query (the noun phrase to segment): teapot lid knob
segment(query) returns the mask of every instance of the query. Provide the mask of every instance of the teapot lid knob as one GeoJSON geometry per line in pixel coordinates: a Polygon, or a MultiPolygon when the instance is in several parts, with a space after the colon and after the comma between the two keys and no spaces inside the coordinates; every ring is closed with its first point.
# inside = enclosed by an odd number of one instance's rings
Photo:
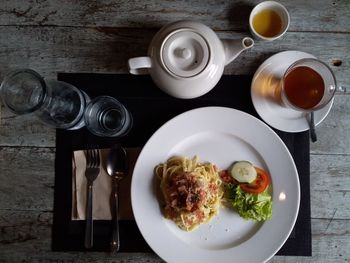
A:
{"type": "Polygon", "coordinates": [[[178,56],[184,59],[190,59],[192,54],[191,55],[191,50],[187,48],[183,48],[181,49],[175,50],[175,54],[177,53],[178,56]]]}
{"type": "Polygon", "coordinates": [[[168,71],[177,76],[182,77],[192,77],[199,74],[205,69],[209,61],[210,55],[210,50],[208,45],[204,38],[199,34],[189,29],[181,29],[174,32],[167,37],[162,44],[161,53],[162,62],[164,66],[168,71]]]}

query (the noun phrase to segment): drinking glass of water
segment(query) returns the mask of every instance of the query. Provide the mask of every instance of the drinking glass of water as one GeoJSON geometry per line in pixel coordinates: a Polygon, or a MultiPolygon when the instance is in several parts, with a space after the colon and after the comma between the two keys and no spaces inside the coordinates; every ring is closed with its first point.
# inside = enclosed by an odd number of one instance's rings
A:
{"type": "Polygon", "coordinates": [[[64,129],[78,129],[84,126],[84,121],[83,116],[85,108],[89,98],[85,93],[68,83],[54,80],[45,80],[36,71],[29,69],[22,69],[13,71],[6,75],[0,86],[0,93],[2,101],[9,110],[18,115],[31,114],[35,116],[42,122],[50,127],[64,129]]]}
{"type": "Polygon", "coordinates": [[[114,98],[109,96],[100,96],[91,100],[87,106],[84,115],[85,124],[87,129],[92,133],[98,136],[107,137],[121,137],[126,135],[130,130],[132,126],[133,121],[132,116],[128,110],[126,109],[124,105],[114,98]]]}

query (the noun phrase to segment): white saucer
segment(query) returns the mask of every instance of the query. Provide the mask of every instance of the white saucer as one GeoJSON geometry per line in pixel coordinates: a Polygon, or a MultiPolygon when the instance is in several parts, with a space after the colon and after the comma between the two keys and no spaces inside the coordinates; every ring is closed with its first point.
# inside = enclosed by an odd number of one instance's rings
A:
{"type": "MultiPolygon", "coordinates": [[[[279,101],[277,101],[274,93],[278,86],[284,72],[289,66],[297,60],[304,58],[314,58],[314,55],[299,51],[285,51],[276,54],[267,59],[257,70],[253,78],[251,86],[251,95],[253,104],[257,112],[263,120],[271,126],[279,130],[289,132],[299,132],[309,130],[309,126],[307,116],[308,115],[282,106],[279,101]]],[[[333,100],[323,108],[314,112],[315,125],[317,125],[323,121],[328,114],[333,104],[333,100]]]]}

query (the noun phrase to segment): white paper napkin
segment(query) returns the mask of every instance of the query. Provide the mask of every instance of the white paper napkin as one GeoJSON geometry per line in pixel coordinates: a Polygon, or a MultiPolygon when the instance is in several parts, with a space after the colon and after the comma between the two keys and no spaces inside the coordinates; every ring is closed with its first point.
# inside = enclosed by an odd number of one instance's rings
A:
{"type": "MultiPolygon", "coordinates": [[[[101,167],[100,172],[93,184],[93,219],[98,220],[109,220],[112,218],[111,214],[110,197],[112,190],[112,178],[106,173],[106,161],[109,153],[109,149],[100,149],[101,167]]],[[[85,176],[86,162],[85,152],[81,150],[74,152],[72,158],[73,169],[72,184],[72,220],[85,220],[86,209],[87,181],[85,176]]],[[[135,163],[140,150],[139,148],[129,148],[127,149],[129,167],[129,171],[127,176],[123,180],[119,181],[119,211],[120,219],[133,219],[131,204],[130,191],[132,172],[135,163]]]]}

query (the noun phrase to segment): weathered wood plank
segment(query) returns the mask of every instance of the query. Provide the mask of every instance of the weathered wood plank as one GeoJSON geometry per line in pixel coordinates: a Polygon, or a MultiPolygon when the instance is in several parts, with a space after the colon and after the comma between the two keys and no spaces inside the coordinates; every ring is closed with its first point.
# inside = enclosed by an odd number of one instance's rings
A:
{"type": "Polygon", "coordinates": [[[350,107],[350,95],[336,95],[335,97],[333,106],[331,110],[325,120],[316,127],[316,131],[318,136],[318,141],[310,145],[312,155],[313,154],[324,154],[328,153],[337,154],[350,154],[350,119],[349,115],[350,107]]]}
{"type": "Polygon", "coordinates": [[[36,120],[33,115],[29,115],[17,116],[1,105],[0,110],[0,145],[25,146],[53,147],[55,147],[55,129],[50,128],[36,120]]]}
{"type": "Polygon", "coordinates": [[[350,219],[350,179],[349,175],[350,165],[350,155],[312,155],[310,161],[310,170],[311,207],[311,218],[350,219]]]}
{"type": "MultiPolygon", "coordinates": [[[[106,253],[101,253],[91,252],[87,253],[75,252],[51,252],[51,236],[52,212],[30,211],[9,211],[0,209],[1,214],[0,221],[0,262],[83,262],[116,262],[135,262],[139,263],[150,262],[163,262],[158,256],[152,253],[120,253],[115,258],[106,253]]],[[[348,249],[350,245],[350,224],[348,220],[312,219],[312,241],[313,257],[286,257],[276,256],[270,262],[278,263],[287,262],[332,262],[336,263],[340,262],[344,262],[350,259],[350,253],[348,249]]]]}
{"type": "Polygon", "coordinates": [[[350,245],[350,225],[349,220],[327,220],[313,219],[311,223],[312,223],[312,249],[313,257],[287,257],[275,256],[271,261],[271,263],[290,263],[299,262],[304,263],[309,262],[326,263],[331,263],[348,262],[350,259],[350,253],[349,249],[350,245]]]}
{"type": "Polygon", "coordinates": [[[98,28],[40,27],[0,27],[0,34],[2,37],[0,40],[0,73],[2,77],[6,71],[15,68],[23,68],[27,67],[35,69],[46,77],[52,78],[56,78],[57,72],[94,72],[127,73],[127,61],[129,57],[145,55],[147,51],[147,47],[155,31],[153,30],[135,30],[131,31],[127,29],[118,30],[114,29],[98,28]]]}
{"type": "MultiPolygon", "coordinates": [[[[350,192],[350,178],[349,174],[350,168],[350,155],[311,155],[310,162],[311,169],[310,184],[310,188],[314,191],[326,191],[333,190],[341,192],[341,193],[350,192]]],[[[350,212],[349,214],[349,220],[350,218],[350,212]]]]}
{"type": "MultiPolygon", "coordinates": [[[[0,26],[0,79],[9,69],[27,67],[35,69],[45,76],[54,78],[58,72],[89,72],[128,73],[127,60],[132,57],[146,55],[148,46],[156,30],[99,28],[44,27],[30,27],[0,26]]],[[[340,85],[349,83],[350,53],[350,39],[347,34],[325,33],[300,33],[291,32],[286,34],[283,39],[271,42],[265,42],[257,41],[253,49],[246,51],[225,68],[225,74],[253,74],[260,64],[270,56],[281,51],[290,50],[299,50],[313,54],[330,65],[333,69],[340,85]],[[332,65],[334,61],[341,61],[341,65],[337,66],[332,65]]],[[[225,32],[217,33],[221,38],[240,39],[249,33],[225,32]]]]}
{"type": "MultiPolygon", "coordinates": [[[[217,30],[231,30],[238,31],[247,30],[249,15],[254,5],[261,1],[253,0],[241,2],[221,1],[197,0],[189,1],[156,1],[152,0],[144,1],[133,0],[129,1],[115,1],[109,0],[97,1],[54,1],[50,0],[44,1],[9,1],[2,1],[0,12],[0,25],[48,25],[89,27],[102,26],[114,27],[157,28],[169,22],[184,19],[191,19],[200,21],[217,30]]],[[[291,19],[290,31],[316,31],[349,32],[350,26],[349,18],[350,14],[350,3],[346,0],[337,1],[329,0],[320,2],[298,0],[294,1],[282,0],[280,2],[286,6],[290,13],[291,19]]]]}
{"type": "MultiPolygon", "coordinates": [[[[1,169],[0,180],[0,209],[11,210],[18,210],[53,211],[53,206],[54,164],[55,153],[53,148],[43,148],[29,147],[25,148],[17,147],[2,147],[0,150],[0,165],[1,169]]],[[[350,202],[350,178],[347,173],[350,169],[350,155],[311,155],[311,198],[312,218],[341,219],[350,219],[350,210],[348,205],[350,202]]]]}
{"type": "Polygon", "coordinates": [[[0,209],[0,262],[115,262],[116,259],[120,262],[146,262],[151,260],[153,262],[163,262],[155,254],[149,253],[121,253],[114,257],[107,253],[87,252],[89,253],[75,252],[51,252],[51,236],[52,218],[53,214],[51,212],[25,211],[9,211],[0,209]]]}
{"type": "Polygon", "coordinates": [[[53,210],[54,167],[55,153],[55,148],[27,148],[15,147],[17,148],[0,147],[0,166],[1,170],[0,179],[1,182],[0,187],[0,209],[13,210],[20,210],[24,211],[28,210],[49,211],[53,210]]]}

